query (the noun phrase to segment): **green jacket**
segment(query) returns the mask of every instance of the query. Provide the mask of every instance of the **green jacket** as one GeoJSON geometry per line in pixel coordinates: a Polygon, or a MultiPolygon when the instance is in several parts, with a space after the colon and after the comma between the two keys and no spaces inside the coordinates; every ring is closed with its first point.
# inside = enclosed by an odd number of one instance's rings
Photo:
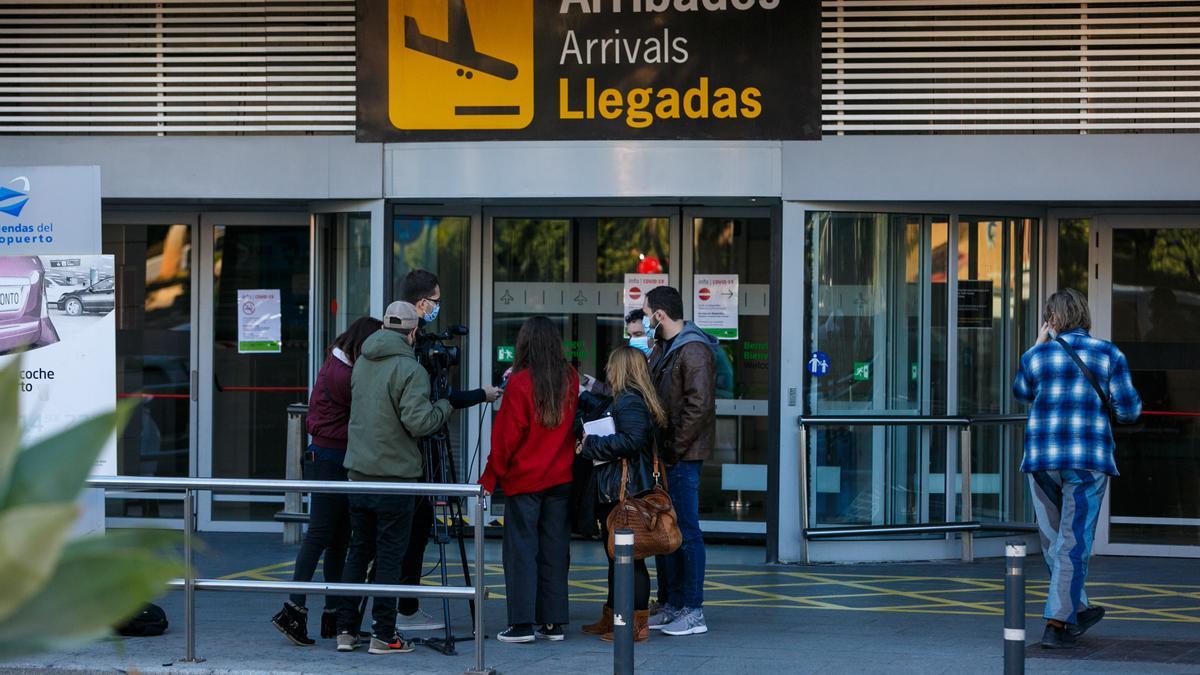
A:
{"type": "Polygon", "coordinates": [[[423,475],[423,459],[415,439],[432,434],[445,424],[451,414],[451,406],[448,400],[430,401],[428,375],[418,362],[413,349],[397,331],[381,329],[365,341],[352,373],[352,397],[345,465],[352,480],[366,481],[373,480],[396,481],[420,479],[423,475]]]}

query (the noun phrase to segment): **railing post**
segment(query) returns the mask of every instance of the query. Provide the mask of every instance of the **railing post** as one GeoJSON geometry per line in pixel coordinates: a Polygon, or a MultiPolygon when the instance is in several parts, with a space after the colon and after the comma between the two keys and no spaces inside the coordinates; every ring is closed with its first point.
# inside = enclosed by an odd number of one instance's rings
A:
{"type": "MultiPolygon", "coordinates": [[[[294,404],[287,407],[287,435],[285,465],[285,479],[290,480],[300,480],[303,476],[301,458],[304,451],[306,432],[304,426],[304,417],[307,407],[301,404],[294,404]]],[[[302,524],[298,522],[285,521],[283,529],[283,543],[288,546],[301,543],[302,524]]],[[[284,511],[291,514],[299,514],[302,509],[302,494],[298,492],[287,492],[284,496],[284,511]]]]}
{"type": "Polygon", "coordinates": [[[633,568],[634,564],[634,535],[631,530],[623,528],[614,531],[614,581],[613,596],[614,600],[613,617],[614,659],[613,669],[614,675],[634,675],[634,633],[635,625],[633,568]]]}
{"type": "Polygon", "coordinates": [[[808,565],[808,535],[804,534],[808,527],[808,425],[801,421],[800,426],[800,563],[808,565]]]}
{"type": "Polygon", "coordinates": [[[1024,675],[1026,634],[1025,627],[1025,605],[1024,562],[1026,554],[1026,544],[1022,542],[1010,542],[1006,544],[1005,602],[1004,611],[1004,675],[1024,675]]]}
{"type": "MultiPolygon", "coordinates": [[[[961,453],[960,468],[962,491],[962,521],[967,522],[973,520],[973,499],[971,483],[972,465],[971,443],[972,439],[972,428],[969,424],[961,429],[960,436],[960,449],[961,453]]],[[[961,558],[963,562],[973,562],[973,534],[969,531],[963,531],[960,536],[961,548],[961,558]]]]}
{"type": "Polygon", "coordinates": [[[475,596],[474,629],[475,657],[475,669],[467,671],[467,675],[496,675],[496,670],[484,666],[484,606],[486,599],[486,590],[484,556],[484,525],[485,497],[482,492],[475,497],[473,532],[474,540],[475,562],[474,588],[475,596]]]}
{"type": "Polygon", "coordinates": [[[187,488],[184,492],[183,506],[184,510],[184,561],[185,569],[184,584],[185,606],[185,655],[184,662],[197,663],[204,660],[197,657],[195,651],[195,633],[196,627],[194,551],[193,542],[193,534],[195,530],[195,494],[193,490],[187,488]]]}

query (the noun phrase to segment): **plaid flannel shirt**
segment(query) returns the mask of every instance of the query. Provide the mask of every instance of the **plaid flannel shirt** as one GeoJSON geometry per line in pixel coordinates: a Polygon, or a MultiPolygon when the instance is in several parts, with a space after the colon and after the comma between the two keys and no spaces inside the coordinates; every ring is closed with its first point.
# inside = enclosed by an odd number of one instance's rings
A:
{"type": "MultiPolygon", "coordinates": [[[[1012,387],[1014,397],[1019,401],[1032,404],[1025,432],[1024,455],[1021,470],[1027,473],[1046,470],[1078,469],[1100,471],[1113,476],[1118,475],[1114,457],[1114,443],[1110,421],[1094,389],[1064,348],[1054,340],[1030,348],[1021,358],[1020,366],[1012,387]]],[[[1114,344],[1092,337],[1082,328],[1060,335],[1076,352],[1108,395],[1118,421],[1131,424],[1140,415],[1142,403],[1132,383],[1130,371],[1125,356],[1114,344]]]]}

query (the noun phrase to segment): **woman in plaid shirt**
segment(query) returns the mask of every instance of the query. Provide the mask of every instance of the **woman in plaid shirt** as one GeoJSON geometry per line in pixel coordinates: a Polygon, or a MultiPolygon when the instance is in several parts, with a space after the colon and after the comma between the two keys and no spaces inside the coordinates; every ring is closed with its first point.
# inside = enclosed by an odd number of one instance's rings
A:
{"type": "Polygon", "coordinates": [[[1141,400],[1133,386],[1126,358],[1114,344],[1090,336],[1091,318],[1085,296],[1073,289],[1061,290],[1049,298],[1037,343],[1022,356],[1012,392],[1018,401],[1032,404],[1026,428],[1022,469],[1029,477],[1043,553],[1051,576],[1044,616],[1048,622],[1041,643],[1046,648],[1074,648],[1076,639],[1103,617],[1105,608],[1088,605],[1084,585],[1099,513],[1109,476],[1118,475],[1114,459],[1114,444],[1109,413],[1121,423],[1134,423],[1141,413],[1141,400]],[[1072,350],[1088,370],[1096,386],[1071,355],[1072,350]],[[1103,401],[1096,387],[1105,394],[1103,401]]]}

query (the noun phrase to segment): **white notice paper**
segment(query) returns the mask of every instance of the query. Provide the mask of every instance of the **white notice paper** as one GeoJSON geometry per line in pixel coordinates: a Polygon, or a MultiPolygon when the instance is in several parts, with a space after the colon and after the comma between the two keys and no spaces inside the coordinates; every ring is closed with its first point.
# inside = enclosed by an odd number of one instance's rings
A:
{"type": "Polygon", "coordinates": [[[281,353],[281,302],[279,289],[266,289],[264,290],[239,290],[237,294],[239,311],[238,318],[238,353],[281,353]]]}
{"type": "Polygon", "coordinates": [[[669,278],[667,274],[625,274],[624,279],[623,302],[623,316],[627,316],[632,311],[643,307],[646,293],[659,286],[665,286],[669,284],[669,278]]]}
{"type": "MultiPolygon", "coordinates": [[[[613,435],[616,433],[615,424],[611,416],[606,416],[584,424],[584,430],[586,435],[600,437],[613,435]]],[[[599,460],[593,460],[593,466],[598,466],[608,462],[599,460]]]]}
{"type": "Polygon", "coordinates": [[[723,340],[738,340],[739,288],[739,275],[694,275],[693,317],[696,325],[707,333],[723,340]]]}

